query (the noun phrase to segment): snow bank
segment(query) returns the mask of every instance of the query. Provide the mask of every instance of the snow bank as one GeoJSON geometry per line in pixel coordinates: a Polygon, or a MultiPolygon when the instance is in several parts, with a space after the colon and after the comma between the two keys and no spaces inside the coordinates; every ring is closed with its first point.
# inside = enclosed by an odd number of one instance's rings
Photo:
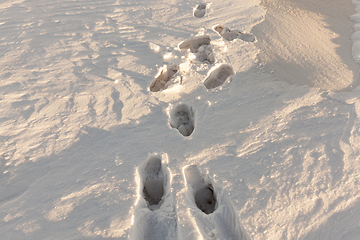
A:
{"type": "Polygon", "coordinates": [[[351,1],[338,1],[286,0],[282,1],[272,0],[265,0],[261,2],[267,12],[264,21],[258,25],[254,27],[253,32],[258,39],[256,46],[260,48],[258,58],[263,65],[267,73],[272,73],[277,80],[285,81],[292,84],[302,85],[305,84],[327,90],[341,90],[357,87],[359,79],[359,67],[353,60],[351,52],[352,46],[351,38],[353,26],[350,16],[354,14],[354,7],[351,1]]]}

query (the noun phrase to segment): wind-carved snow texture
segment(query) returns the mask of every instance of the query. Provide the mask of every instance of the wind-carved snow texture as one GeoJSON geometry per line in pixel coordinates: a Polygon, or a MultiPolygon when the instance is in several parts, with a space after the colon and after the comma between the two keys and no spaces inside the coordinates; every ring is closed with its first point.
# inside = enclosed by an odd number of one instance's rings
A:
{"type": "Polygon", "coordinates": [[[172,128],[176,128],[183,136],[190,136],[194,130],[194,124],[195,126],[194,119],[194,113],[191,107],[183,103],[180,103],[170,108],[168,112],[169,116],[169,123],[172,128]]]}
{"type": "Polygon", "coordinates": [[[232,66],[231,66],[227,64],[220,64],[222,65],[215,66],[209,70],[208,74],[205,80],[204,79],[204,84],[207,89],[212,89],[217,87],[223,85],[226,80],[230,77],[235,74],[233,69],[232,66]]]}
{"type": "Polygon", "coordinates": [[[232,41],[237,38],[247,42],[254,42],[255,40],[255,36],[252,34],[248,33],[244,33],[238,30],[231,30],[227,27],[225,27],[220,25],[216,25],[211,28],[216,32],[223,38],[228,41],[232,41]]]}
{"type": "Polygon", "coordinates": [[[204,17],[204,16],[206,12],[206,5],[205,3],[201,3],[199,4],[198,4],[194,10],[193,15],[195,16],[193,17],[200,18],[204,17]]]}
{"type": "Polygon", "coordinates": [[[182,53],[187,56],[187,58],[191,61],[195,61],[213,64],[215,62],[215,58],[210,45],[211,40],[209,35],[195,35],[197,36],[193,36],[186,40],[182,42],[178,46],[182,53]],[[187,52],[190,51],[190,53],[187,52]]]}
{"type": "Polygon", "coordinates": [[[183,172],[186,187],[185,202],[189,210],[188,212],[190,217],[196,225],[196,228],[203,239],[232,240],[250,240],[250,237],[240,222],[234,207],[227,195],[224,193],[223,188],[218,187],[208,176],[204,176],[196,165],[191,165],[184,167],[183,172]]]}
{"type": "Polygon", "coordinates": [[[179,71],[179,66],[175,64],[171,64],[169,65],[165,65],[159,69],[158,73],[153,80],[150,85],[150,91],[155,92],[157,92],[161,90],[166,89],[169,84],[171,79],[173,79],[175,74],[179,71]]]}
{"type": "Polygon", "coordinates": [[[158,240],[177,239],[177,220],[173,197],[171,189],[171,175],[167,166],[168,162],[168,158],[166,154],[153,154],[137,168],[136,177],[138,187],[137,196],[138,198],[134,208],[133,225],[131,229],[129,239],[134,240],[158,240]]]}

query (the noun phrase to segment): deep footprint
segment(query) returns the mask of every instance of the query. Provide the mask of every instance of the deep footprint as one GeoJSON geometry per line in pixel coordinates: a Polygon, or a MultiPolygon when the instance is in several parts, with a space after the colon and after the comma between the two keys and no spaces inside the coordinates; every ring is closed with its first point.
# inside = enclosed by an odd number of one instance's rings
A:
{"type": "Polygon", "coordinates": [[[151,155],[137,167],[136,173],[137,191],[137,199],[134,208],[134,214],[132,220],[132,226],[129,235],[129,239],[134,240],[149,240],[172,239],[177,240],[177,218],[174,199],[171,188],[171,174],[168,167],[168,158],[166,154],[155,154],[157,153],[151,155]]]}
{"type": "Polygon", "coordinates": [[[194,130],[194,114],[192,108],[185,104],[181,103],[172,107],[169,111],[169,123],[172,128],[176,128],[183,136],[190,136],[194,130]]]}
{"type": "Polygon", "coordinates": [[[166,89],[167,85],[174,76],[179,70],[179,68],[177,65],[173,64],[169,65],[166,65],[159,69],[158,73],[153,80],[150,85],[150,91],[155,92],[157,92],[161,90],[166,89]]]}
{"type": "Polygon", "coordinates": [[[195,202],[198,208],[203,212],[207,214],[209,214],[215,211],[216,207],[216,202],[217,202],[213,187],[211,184],[206,185],[205,181],[198,168],[196,165],[191,165],[184,168],[184,176],[187,183],[188,184],[193,188],[194,194],[195,202]]]}
{"type": "Polygon", "coordinates": [[[199,18],[205,17],[204,16],[206,12],[206,4],[204,3],[200,3],[199,6],[198,4],[196,8],[195,8],[193,13],[194,17],[199,18]]]}
{"type": "Polygon", "coordinates": [[[194,60],[199,62],[203,62],[212,64],[215,62],[215,58],[210,45],[211,40],[209,35],[195,35],[197,36],[193,36],[186,40],[182,42],[178,46],[182,53],[185,54],[189,49],[192,54],[189,54],[188,58],[192,59],[191,58],[192,55],[194,59],[194,60]]]}
{"type": "Polygon", "coordinates": [[[231,30],[227,27],[225,27],[220,25],[216,25],[211,28],[216,32],[223,38],[228,41],[232,41],[237,38],[247,42],[254,42],[255,40],[255,36],[252,34],[248,33],[244,33],[238,30],[231,30]]]}
{"type": "Polygon", "coordinates": [[[230,77],[235,74],[233,69],[232,66],[231,66],[227,64],[222,64],[218,66],[216,66],[210,69],[208,75],[204,81],[204,84],[207,89],[212,89],[217,87],[223,85],[226,80],[230,77]]]}
{"type": "Polygon", "coordinates": [[[149,205],[149,210],[154,210],[154,206],[158,206],[155,208],[160,208],[159,204],[164,194],[164,175],[162,169],[161,159],[157,156],[153,156],[151,157],[150,157],[144,171],[143,182],[144,186],[143,191],[144,200],[145,199],[149,205]]]}

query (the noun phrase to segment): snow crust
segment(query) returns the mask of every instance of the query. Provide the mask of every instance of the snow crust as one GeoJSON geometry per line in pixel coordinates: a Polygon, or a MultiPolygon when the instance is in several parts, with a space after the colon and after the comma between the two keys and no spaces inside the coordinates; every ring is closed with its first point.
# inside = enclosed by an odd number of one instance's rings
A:
{"type": "MultiPolygon", "coordinates": [[[[359,40],[359,1],[259,0],[216,0],[206,3],[206,12],[203,17],[194,17],[194,8],[199,2],[180,0],[163,1],[87,0],[7,0],[0,3],[0,233],[1,239],[129,239],[151,234],[157,239],[199,239],[224,234],[229,225],[240,226],[253,240],[304,239],[358,239],[360,231],[359,167],[360,145],[360,90],[358,86],[359,40]],[[207,214],[199,209],[183,176],[183,168],[190,165],[197,165],[204,177],[205,186],[211,183],[218,203],[213,213],[207,214]],[[161,156],[161,175],[155,175],[152,187],[164,184],[162,199],[150,209],[142,194],[144,189],[144,170],[149,156],[161,156]],[[168,109],[181,103],[192,108],[193,131],[187,136],[189,128],[174,129],[168,109]],[[212,67],[222,64],[231,66],[234,73],[231,80],[209,90],[203,85],[212,67]],[[150,86],[163,66],[178,66],[176,74],[157,92],[150,91],[150,86]],[[235,38],[228,41],[212,29],[218,25],[254,36],[255,42],[235,38]],[[210,40],[193,51],[179,45],[197,36],[209,36],[210,40]],[[211,55],[211,61],[200,59],[211,55]],[[229,224],[223,224],[225,219],[232,219],[229,224]]],[[[162,195],[157,186],[153,196],[162,195]]]]}

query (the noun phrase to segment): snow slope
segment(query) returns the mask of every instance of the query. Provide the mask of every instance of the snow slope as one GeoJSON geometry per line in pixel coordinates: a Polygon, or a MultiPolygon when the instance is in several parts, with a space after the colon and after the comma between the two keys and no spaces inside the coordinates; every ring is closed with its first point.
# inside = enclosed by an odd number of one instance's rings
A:
{"type": "MultiPolygon", "coordinates": [[[[0,234],[3,239],[128,239],[138,196],[136,173],[139,166],[153,153],[167,154],[173,189],[180,239],[198,239],[198,233],[189,215],[182,168],[194,163],[228,194],[239,220],[253,239],[357,239],[360,233],[359,166],[360,111],[359,88],[352,87],[352,91],[331,91],[347,88],[358,73],[356,68],[347,72],[345,82],[338,83],[337,77],[319,86],[297,74],[292,75],[302,83],[290,85],[292,80],[274,81],[272,73],[257,58],[257,54],[269,53],[258,44],[265,44],[260,23],[266,21],[266,9],[259,1],[215,0],[207,4],[205,16],[199,18],[192,15],[198,2],[186,0],[152,0],[148,1],[100,0],[46,0],[7,0],[0,5],[0,234]],[[214,64],[194,62],[189,52],[184,55],[178,47],[180,43],[198,34],[208,34],[211,38],[210,46],[215,58],[214,64]],[[184,136],[169,124],[169,110],[178,103],[184,103],[192,108],[194,129],[190,136],[184,136]],[[179,74],[165,91],[151,92],[149,88],[159,68],[167,64],[179,65],[179,74]],[[208,90],[203,83],[212,67],[217,64],[229,64],[236,74],[219,87],[208,90]],[[211,28],[217,24],[246,33],[253,33],[257,39],[255,43],[239,40],[227,41],[211,28]]],[[[338,58],[337,46],[348,46],[349,42],[340,41],[336,44],[329,43],[321,46],[334,57],[325,58],[314,71],[314,76],[321,75],[327,63],[333,66],[327,73],[342,75],[344,69],[337,64],[350,64],[350,51],[338,58]]],[[[357,14],[351,17],[355,23],[353,54],[357,63],[359,58],[358,26],[360,19],[357,14]]],[[[322,19],[312,18],[310,23],[332,35],[334,30],[318,22],[322,19]]],[[[306,20],[290,22],[295,27],[304,27],[306,20]]],[[[314,16],[306,5],[301,7],[301,12],[314,16]]],[[[315,59],[318,55],[310,50],[308,59],[315,59]]],[[[273,26],[279,30],[285,25],[278,23],[273,26]]],[[[354,0],[355,8],[359,8],[359,2],[354,0]]],[[[344,16],[349,12],[338,9],[344,16]]],[[[338,20],[348,27],[349,22],[338,20]]]]}
{"type": "Polygon", "coordinates": [[[333,1],[319,0],[315,1],[309,0],[263,0],[262,5],[268,10],[264,21],[255,27],[253,31],[259,40],[257,44],[260,50],[259,56],[259,60],[264,63],[266,72],[273,74],[276,79],[288,82],[292,84],[304,84],[317,87],[326,90],[338,90],[351,89],[357,86],[359,82],[359,66],[354,61],[351,53],[352,49],[352,42],[350,36],[353,32],[353,24],[350,19],[351,15],[355,14],[354,6],[351,1],[345,1],[337,0],[333,1]]]}

